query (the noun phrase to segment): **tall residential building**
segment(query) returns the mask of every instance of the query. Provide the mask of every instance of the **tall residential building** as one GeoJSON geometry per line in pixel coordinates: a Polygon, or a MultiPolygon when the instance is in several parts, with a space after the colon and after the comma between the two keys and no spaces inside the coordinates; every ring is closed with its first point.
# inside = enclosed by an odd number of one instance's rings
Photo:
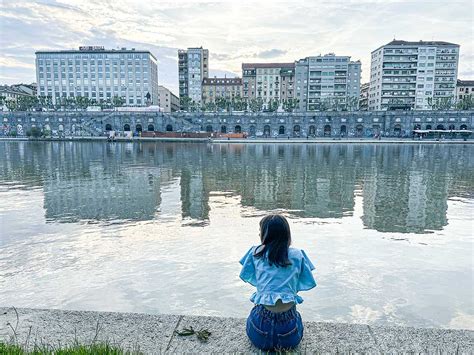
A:
{"type": "Polygon", "coordinates": [[[458,101],[463,99],[468,96],[470,96],[474,99],[474,80],[459,80],[458,78],[456,88],[456,100],[458,101]]]}
{"type": "Polygon", "coordinates": [[[213,103],[215,102],[216,98],[221,97],[231,100],[237,97],[242,97],[242,78],[216,78],[204,78],[202,84],[202,103],[204,104],[212,102],[213,103]]]}
{"type": "Polygon", "coordinates": [[[368,101],[369,93],[370,83],[365,83],[361,85],[359,103],[359,110],[362,111],[368,111],[368,101]]]}
{"type": "Polygon", "coordinates": [[[179,94],[180,98],[185,97],[189,97],[197,103],[201,103],[202,93],[202,82],[204,78],[208,78],[209,74],[209,51],[200,47],[198,48],[189,48],[186,50],[178,50],[178,57],[179,87],[179,94]]]}
{"type": "Polygon", "coordinates": [[[429,109],[431,100],[453,97],[455,94],[460,46],[452,43],[436,41],[426,41],[412,42],[400,40],[394,40],[389,43],[378,48],[371,53],[371,65],[369,99],[369,110],[391,110],[395,109],[414,110],[429,109]]]}
{"type": "Polygon", "coordinates": [[[339,105],[349,104],[350,97],[357,107],[360,94],[361,61],[351,61],[349,56],[338,56],[331,53],[323,56],[313,56],[298,60],[296,63],[296,97],[299,101],[299,111],[310,111],[327,109],[337,99],[339,105]]]}
{"type": "Polygon", "coordinates": [[[50,96],[54,104],[62,97],[73,97],[82,96],[100,102],[117,96],[125,99],[125,105],[142,106],[148,103],[158,104],[158,78],[157,59],[151,52],[124,48],[117,50],[113,49],[107,50],[99,46],[88,46],[73,50],[49,51],[36,51],[37,96],[50,96]]]}
{"type": "Polygon", "coordinates": [[[261,98],[265,108],[270,100],[285,100],[290,98],[294,98],[294,83],[295,63],[242,63],[243,98],[248,101],[252,99],[261,98]]]}
{"type": "Polygon", "coordinates": [[[161,85],[159,85],[158,90],[158,104],[162,110],[162,112],[168,112],[166,113],[174,112],[179,110],[179,98],[174,94],[167,88],[161,85]]]}

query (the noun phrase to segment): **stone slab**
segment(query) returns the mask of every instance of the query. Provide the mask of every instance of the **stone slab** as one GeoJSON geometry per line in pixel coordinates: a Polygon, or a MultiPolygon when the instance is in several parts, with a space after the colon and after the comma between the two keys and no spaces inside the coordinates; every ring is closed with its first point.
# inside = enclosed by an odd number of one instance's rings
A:
{"type": "MultiPolygon", "coordinates": [[[[196,316],[158,315],[130,313],[96,312],[35,309],[17,309],[19,322],[13,308],[0,308],[0,340],[11,341],[14,334],[12,327],[16,329],[17,343],[24,345],[29,337],[29,349],[35,344],[47,344],[55,347],[76,342],[87,344],[97,340],[119,345],[126,350],[138,350],[145,354],[178,353],[262,353],[252,345],[245,334],[245,319],[196,316]],[[200,342],[196,336],[179,336],[173,332],[190,326],[197,330],[206,329],[212,333],[207,342],[200,342]]],[[[407,354],[474,354],[474,331],[462,330],[401,327],[371,326],[360,324],[305,322],[304,338],[294,353],[318,354],[322,353],[407,354]]]]}
{"type": "Polygon", "coordinates": [[[395,354],[412,352],[426,354],[470,354],[474,353],[474,332],[467,330],[457,330],[428,328],[392,327],[370,326],[370,329],[380,349],[383,353],[395,354]]]}
{"type": "Polygon", "coordinates": [[[303,340],[300,346],[301,351],[305,353],[361,353],[378,353],[379,349],[376,344],[374,339],[371,334],[367,325],[355,324],[333,323],[308,322],[305,325],[303,340]]]}

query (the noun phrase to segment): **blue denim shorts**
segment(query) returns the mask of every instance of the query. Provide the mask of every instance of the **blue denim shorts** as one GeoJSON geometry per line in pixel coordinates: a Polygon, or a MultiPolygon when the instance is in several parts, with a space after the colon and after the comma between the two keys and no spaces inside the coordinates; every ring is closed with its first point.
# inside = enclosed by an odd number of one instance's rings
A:
{"type": "Polygon", "coordinates": [[[251,311],[247,319],[246,331],[249,338],[253,345],[262,350],[266,351],[278,349],[293,349],[299,344],[303,336],[303,325],[300,313],[296,310],[296,306],[285,312],[278,313],[267,310],[263,305],[256,305],[251,311]]]}

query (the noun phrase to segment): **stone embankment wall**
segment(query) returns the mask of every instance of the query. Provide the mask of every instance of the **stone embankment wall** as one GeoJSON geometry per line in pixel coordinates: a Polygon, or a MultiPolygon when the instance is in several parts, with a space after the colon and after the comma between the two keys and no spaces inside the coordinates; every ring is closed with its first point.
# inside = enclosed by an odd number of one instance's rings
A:
{"type": "Polygon", "coordinates": [[[50,131],[53,135],[66,136],[100,136],[110,129],[118,132],[161,131],[191,132],[202,131],[224,133],[246,133],[250,136],[261,136],[274,137],[278,136],[301,137],[337,137],[342,135],[346,137],[371,137],[378,133],[384,136],[409,136],[414,129],[472,130],[474,126],[474,111],[411,111],[337,112],[295,113],[177,113],[170,114],[154,112],[75,112],[0,112],[0,135],[7,135],[14,130],[18,136],[25,135],[28,130],[34,127],[50,131]]]}

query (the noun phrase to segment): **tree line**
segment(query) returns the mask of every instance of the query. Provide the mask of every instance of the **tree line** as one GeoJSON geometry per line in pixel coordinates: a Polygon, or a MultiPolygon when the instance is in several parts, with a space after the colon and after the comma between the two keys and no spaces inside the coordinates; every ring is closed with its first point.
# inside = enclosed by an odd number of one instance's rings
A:
{"type": "Polygon", "coordinates": [[[82,96],[70,97],[62,97],[56,98],[56,102],[54,104],[51,96],[21,96],[16,99],[8,99],[4,96],[0,96],[0,106],[6,106],[9,111],[39,111],[44,109],[57,111],[60,110],[84,110],[91,106],[99,106],[103,109],[109,109],[123,106],[125,99],[121,97],[117,96],[103,100],[97,100],[82,96]]]}

